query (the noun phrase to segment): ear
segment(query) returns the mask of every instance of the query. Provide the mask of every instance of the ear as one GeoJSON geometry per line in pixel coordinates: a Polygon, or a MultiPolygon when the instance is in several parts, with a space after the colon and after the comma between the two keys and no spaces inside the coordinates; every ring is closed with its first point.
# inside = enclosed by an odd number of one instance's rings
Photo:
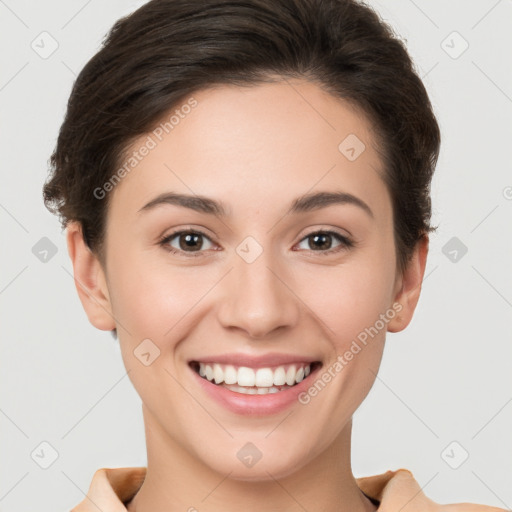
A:
{"type": "Polygon", "coordinates": [[[77,222],[68,223],[66,236],[68,251],[73,266],[75,285],[81,302],[91,324],[97,328],[103,330],[112,330],[116,327],[113,315],[104,271],[98,257],[89,249],[84,240],[81,224],[77,222]]]}
{"type": "Polygon", "coordinates": [[[395,317],[388,322],[387,330],[390,332],[399,332],[406,328],[412,319],[420,295],[423,278],[425,270],[429,244],[429,239],[428,235],[424,235],[422,239],[418,242],[405,271],[398,279],[396,285],[394,302],[397,303],[394,308],[397,313],[395,317]]]}

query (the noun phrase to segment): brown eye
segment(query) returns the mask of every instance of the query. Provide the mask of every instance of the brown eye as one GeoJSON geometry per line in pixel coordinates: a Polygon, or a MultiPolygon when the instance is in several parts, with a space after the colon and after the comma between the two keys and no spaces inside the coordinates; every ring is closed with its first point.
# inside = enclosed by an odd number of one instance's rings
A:
{"type": "Polygon", "coordinates": [[[346,248],[352,247],[353,243],[346,237],[338,233],[331,231],[319,231],[307,235],[301,242],[302,244],[305,240],[308,245],[307,250],[311,250],[323,254],[330,254],[346,248]],[[333,246],[333,238],[338,241],[338,245],[333,246]]]}
{"type": "MultiPolygon", "coordinates": [[[[174,253],[202,253],[201,249],[210,249],[212,244],[210,240],[204,233],[193,231],[179,231],[166,236],[165,238],[161,240],[160,244],[169,250],[174,253]],[[210,245],[210,247],[204,247],[206,240],[210,245]]],[[[192,254],[194,256],[201,254],[192,254]]]]}

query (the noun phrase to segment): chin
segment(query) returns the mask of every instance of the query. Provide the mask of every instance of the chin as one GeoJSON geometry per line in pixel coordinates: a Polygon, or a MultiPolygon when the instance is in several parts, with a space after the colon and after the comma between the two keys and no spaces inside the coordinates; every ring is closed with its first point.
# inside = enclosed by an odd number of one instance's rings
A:
{"type": "Polygon", "coordinates": [[[223,475],[228,475],[231,480],[254,482],[285,478],[302,468],[311,459],[311,451],[305,452],[305,443],[296,443],[288,446],[284,443],[257,441],[254,444],[247,440],[252,438],[248,436],[237,436],[241,441],[230,442],[230,446],[220,447],[216,450],[212,451],[205,447],[209,454],[205,457],[206,451],[201,454],[200,460],[214,471],[223,475]],[[297,451],[298,446],[302,448],[301,452],[297,451]],[[261,449],[257,448],[257,444],[261,449]]]}

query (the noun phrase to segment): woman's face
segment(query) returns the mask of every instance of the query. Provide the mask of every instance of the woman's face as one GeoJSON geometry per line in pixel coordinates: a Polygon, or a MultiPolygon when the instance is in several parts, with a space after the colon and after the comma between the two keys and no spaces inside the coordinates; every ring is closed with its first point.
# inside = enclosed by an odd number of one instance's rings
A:
{"type": "Polygon", "coordinates": [[[282,82],[248,87],[221,86],[194,94],[195,106],[181,109],[177,118],[136,141],[129,152],[137,151],[137,163],[113,189],[107,221],[105,272],[108,306],[118,333],[124,364],[144,406],[145,420],[167,445],[175,446],[216,471],[242,480],[284,476],[313,460],[338,438],[373,384],[381,360],[386,330],[397,329],[401,276],[397,275],[391,200],[381,176],[383,171],[368,120],[309,81],[282,82]],[[215,383],[215,378],[236,384],[215,383]]]}

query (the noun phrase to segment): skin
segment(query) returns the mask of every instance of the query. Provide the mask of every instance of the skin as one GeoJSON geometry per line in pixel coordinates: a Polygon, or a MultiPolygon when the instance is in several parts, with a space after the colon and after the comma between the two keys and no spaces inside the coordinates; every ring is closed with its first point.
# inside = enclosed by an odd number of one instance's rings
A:
{"type": "MultiPolygon", "coordinates": [[[[222,85],[193,95],[199,104],[114,188],[108,210],[104,262],[84,245],[79,223],[70,223],[66,234],[79,297],[91,323],[101,330],[117,329],[124,364],[143,404],[148,459],[146,480],[127,509],[139,512],[179,510],[222,511],[310,510],[363,512],[377,509],[360,493],[350,467],[352,415],[370,391],[379,368],[387,332],[399,332],[409,324],[419,297],[428,249],[428,236],[419,243],[404,275],[397,273],[391,198],[382,178],[382,168],[371,125],[363,114],[307,80],[283,81],[243,88],[222,85]],[[308,405],[298,403],[278,413],[257,418],[232,412],[211,400],[197,384],[186,362],[205,354],[286,352],[321,361],[327,369],[358,335],[395,304],[401,304],[401,309],[308,405]],[[309,192],[341,190],[357,196],[371,208],[373,217],[354,204],[337,204],[300,214],[284,215],[291,201],[309,192]],[[225,219],[169,204],[138,211],[162,192],[204,195],[224,203],[229,214],[225,219]],[[192,228],[206,234],[189,253],[174,255],[158,242],[164,234],[192,228]],[[356,242],[355,246],[326,255],[308,235],[332,229],[356,242]],[[337,148],[348,134],[355,134],[367,147],[355,161],[349,161],[337,148]],[[160,349],[160,356],[146,367],[132,354],[141,341],[149,338],[160,349]],[[250,469],[240,462],[235,454],[249,440],[262,452],[262,459],[250,469]],[[248,235],[257,240],[264,252],[249,264],[235,250],[248,235]]],[[[132,145],[137,150],[146,139],[146,135],[132,145]]],[[[178,235],[171,244],[180,249],[178,235]]],[[[333,236],[332,249],[341,245],[333,236]]]]}

